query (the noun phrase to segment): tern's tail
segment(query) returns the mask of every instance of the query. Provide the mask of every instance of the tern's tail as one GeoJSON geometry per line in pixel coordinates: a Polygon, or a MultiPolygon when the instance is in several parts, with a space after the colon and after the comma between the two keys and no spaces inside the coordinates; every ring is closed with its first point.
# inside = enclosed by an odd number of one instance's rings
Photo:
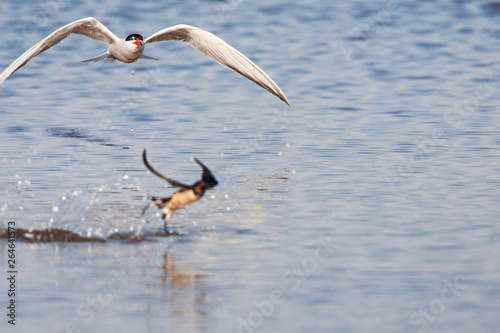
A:
{"type": "Polygon", "coordinates": [[[142,55],[138,58],[143,59],[158,61],[160,62],[160,60],[155,58],[143,55],[142,55]]]}
{"type": "Polygon", "coordinates": [[[73,63],[69,64],[63,67],[65,67],[70,66],[82,63],[94,62],[103,61],[108,62],[112,62],[116,60],[112,57],[109,57],[107,53],[105,53],[96,57],[73,63]]]}

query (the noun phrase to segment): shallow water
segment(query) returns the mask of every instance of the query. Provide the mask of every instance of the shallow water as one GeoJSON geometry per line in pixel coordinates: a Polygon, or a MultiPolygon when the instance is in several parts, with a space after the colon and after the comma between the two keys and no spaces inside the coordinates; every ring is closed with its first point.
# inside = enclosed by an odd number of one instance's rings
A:
{"type": "MultiPolygon", "coordinates": [[[[290,100],[292,109],[259,87],[176,42],[148,45],[145,54],[163,62],[64,65],[102,54],[106,45],[74,35],[22,67],[0,86],[1,218],[5,227],[9,220],[32,235],[49,227],[103,242],[43,242],[17,241],[17,329],[33,332],[112,331],[141,332],[497,332],[498,322],[499,264],[500,169],[499,98],[500,82],[500,5],[491,1],[362,1],[338,3],[318,1],[271,2],[211,1],[153,3],[126,1],[86,2],[58,0],[37,2],[7,1],[0,3],[0,26],[10,45],[0,49],[1,69],[57,27],[86,16],[95,16],[119,36],[137,32],[147,35],[172,24],[188,23],[214,32],[252,59],[274,79],[290,100]],[[165,237],[158,213],[152,207],[144,220],[140,215],[150,196],[167,196],[174,192],[142,166],[141,153],[146,147],[151,163],[165,175],[189,184],[200,178],[199,167],[189,159],[195,155],[210,168],[220,182],[203,199],[175,213],[168,227],[181,236],[165,237]]],[[[0,264],[6,277],[8,242],[0,239],[0,264]]],[[[7,281],[2,277],[2,308],[7,305],[7,281]]],[[[0,327],[13,329],[3,314],[0,327]]]]}

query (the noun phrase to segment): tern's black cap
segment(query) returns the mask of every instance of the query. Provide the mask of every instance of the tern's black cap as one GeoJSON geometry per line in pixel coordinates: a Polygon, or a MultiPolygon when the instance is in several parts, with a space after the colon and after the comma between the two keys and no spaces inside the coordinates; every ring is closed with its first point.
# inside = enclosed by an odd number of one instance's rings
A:
{"type": "Polygon", "coordinates": [[[141,35],[137,34],[131,34],[125,38],[126,41],[135,40],[139,39],[139,40],[143,41],[143,37],[141,35]]]}

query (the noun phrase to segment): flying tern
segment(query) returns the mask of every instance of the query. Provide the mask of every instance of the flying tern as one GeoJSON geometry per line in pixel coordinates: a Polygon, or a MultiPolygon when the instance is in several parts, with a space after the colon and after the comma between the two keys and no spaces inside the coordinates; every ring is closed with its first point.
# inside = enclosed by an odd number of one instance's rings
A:
{"type": "Polygon", "coordinates": [[[207,31],[190,25],[180,24],[160,30],[145,39],[140,34],[131,34],[125,38],[119,38],[100,22],[91,16],[70,23],[52,33],[21,55],[0,74],[0,85],[13,73],[39,54],[56,45],[71,34],[80,34],[101,42],[108,43],[109,47],[105,53],[96,57],[81,62],[110,61],[117,60],[126,63],[132,63],[141,58],[158,60],[143,55],[145,44],[161,41],[176,40],[185,42],[206,56],[249,79],[290,105],[289,101],[277,84],[261,69],[244,55],[218,37],[207,31]]]}

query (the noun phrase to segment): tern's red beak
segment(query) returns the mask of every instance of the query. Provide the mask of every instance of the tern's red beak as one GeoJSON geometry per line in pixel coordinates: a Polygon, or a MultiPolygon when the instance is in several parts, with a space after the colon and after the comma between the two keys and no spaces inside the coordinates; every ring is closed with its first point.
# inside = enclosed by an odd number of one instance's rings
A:
{"type": "Polygon", "coordinates": [[[132,43],[138,46],[141,46],[142,42],[141,44],[141,40],[137,39],[132,43]]]}

